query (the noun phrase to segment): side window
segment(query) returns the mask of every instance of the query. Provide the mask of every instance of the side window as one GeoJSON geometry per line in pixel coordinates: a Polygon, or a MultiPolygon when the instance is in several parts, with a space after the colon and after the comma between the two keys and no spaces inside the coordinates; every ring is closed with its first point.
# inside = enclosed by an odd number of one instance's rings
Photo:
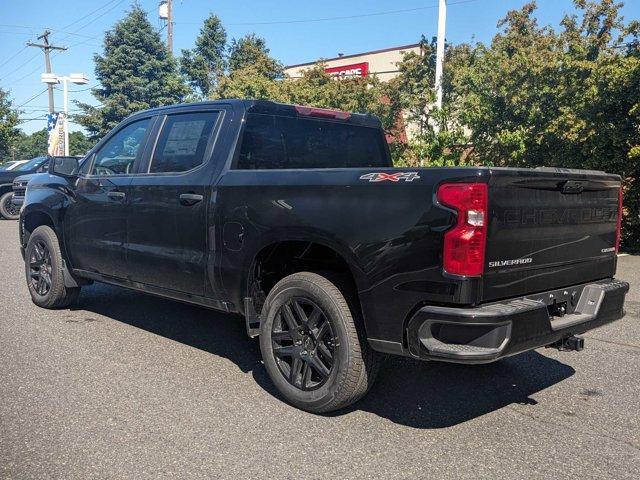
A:
{"type": "Polygon", "coordinates": [[[238,161],[237,169],[278,169],[287,168],[286,163],[284,144],[281,130],[276,127],[276,119],[273,115],[249,114],[247,118],[238,161]]]}
{"type": "Polygon", "coordinates": [[[204,155],[210,137],[218,117],[218,112],[200,112],[196,113],[190,113],[169,115],[164,123],[157,142],[149,169],[149,173],[176,173],[188,171],[204,163],[204,155]]]}
{"type": "Polygon", "coordinates": [[[151,119],[144,119],[132,123],[122,129],[118,132],[105,143],[96,154],[91,170],[92,175],[108,176],[112,175],[133,173],[134,162],[140,150],[142,141],[150,124],[151,119]]]}

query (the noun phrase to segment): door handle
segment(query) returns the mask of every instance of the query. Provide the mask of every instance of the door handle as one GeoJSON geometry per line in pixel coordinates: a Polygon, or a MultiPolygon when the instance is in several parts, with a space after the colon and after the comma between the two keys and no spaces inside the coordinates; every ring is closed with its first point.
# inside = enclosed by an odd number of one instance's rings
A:
{"type": "Polygon", "coordinates": [[[107,195],[108,197],[113,200],[122,200],[124,199],[126,195],[124,192],[116,191],[111,191],[107,193],[107,195]]]}
{"type": "Polygon", "coordinates": [[[180,202],[182,205],[189,206],[195,205],[203,200],[203,196],[198,194],[188,193],[186,193],[179,196],[180,202]]]}

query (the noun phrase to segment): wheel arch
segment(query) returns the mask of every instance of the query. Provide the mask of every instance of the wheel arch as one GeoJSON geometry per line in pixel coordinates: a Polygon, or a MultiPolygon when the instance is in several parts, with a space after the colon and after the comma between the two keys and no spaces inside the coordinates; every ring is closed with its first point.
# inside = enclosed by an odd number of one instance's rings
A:
{"type": "Polygon", "coordinates": [[[358,292],[368,288],[368,281],[354,254],[346,247],[322,239],[300,236],[290,236],[276,239],[266,242],[251,256],[242,281],[242,298],[251,298],[257,314],[259,314],[264,300],[273,286],[281,279],[291,274],[303,271],[323,271],[340,277],[345,287],[349,288],[360,311],[364,317],[364,313],[358,292]]]}
{"type": "Polygon", "coordinates": [[[3,183],[5,184],[0,184],[0,196],[4,195],[4,194],[12,191],[12,183],[3,183]]]}
{"type": "Polygon", "coordinates": [[[49,210],[41,205],[33,204],[29,204],[24,207],[20,217],[20,234],[22,247],[25,247],[32,232],[38,227],[44,225],[49,226],[55,233],[59,240],[63,256],[66,260],[66,252],[64,246],[62,229],[60,223],[56,220],[56,216],[49,210]]]}

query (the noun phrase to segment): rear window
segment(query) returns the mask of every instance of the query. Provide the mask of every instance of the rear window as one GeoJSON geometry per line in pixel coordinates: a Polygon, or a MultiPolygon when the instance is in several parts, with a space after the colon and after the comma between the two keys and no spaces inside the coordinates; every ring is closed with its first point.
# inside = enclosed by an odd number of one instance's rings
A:
{"type": "Polygon", "coordinates": [[[375,128],[321,120],[258,114],[248,114],[240,151],[237,168],[242,169],[289,169],[389,167],[383,134],[379,129],[375,128]]]}

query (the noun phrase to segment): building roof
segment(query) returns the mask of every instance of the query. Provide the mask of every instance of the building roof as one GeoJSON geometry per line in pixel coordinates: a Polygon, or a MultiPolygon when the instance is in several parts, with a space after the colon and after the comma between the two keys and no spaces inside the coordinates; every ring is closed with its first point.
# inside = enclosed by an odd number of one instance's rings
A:
{"type": "Polygon", "coordinates": [[[398,50],[407,50],[413,48],[419,47],[421,43],[415,43],[417,44],[412,44],[382,49],[358,53],[347,55],[340,56],[329,58],[322,58],[315,61],[285,66],[285,69],[314,65],[320,61],[332,61],[346,59],[356,57],[381,53],[398,50]]]}

